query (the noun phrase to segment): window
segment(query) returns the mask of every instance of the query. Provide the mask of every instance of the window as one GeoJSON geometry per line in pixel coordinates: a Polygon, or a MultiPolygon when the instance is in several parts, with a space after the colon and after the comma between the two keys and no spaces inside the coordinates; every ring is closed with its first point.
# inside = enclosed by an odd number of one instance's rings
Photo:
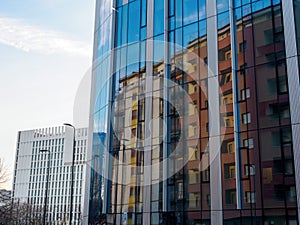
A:
{"type": "Polygon", "coordinates": [[[137,119],[138,113],[138,111],[137,110],[133,110],[132,113],[132,120],[133,120],[137,119]]]}
{"type": "Polygon", "coordinates": [[[235,151],[235,147],[233,142],[229,142],[227,145],[228,154],[229,153],[234,153],[235,151]]]}
{"type": "Polygon", "coordinates": [[[204,182],[208,182],[210,179],[210,173],[208,168],[207,170],[203,171],[202,176],[203,174],[202,178],[204,182]]]}
{"type": "Polygon", "coordinates": [[[254,147],[254,143],[253,138],[248,138],[250,139],[244,139],[243,142],[244,147],[249,149],[253,149],[254,147]]]}
{"type": "Polygon", "coordinates": [[[211,204],[211,197],[208,193],[207,198],[207,205],[210,206],[211,204]]]}
{"type": "Polygon", "coordinates": [[[199,206],[200,201],[199,203],[200,198],[198,193],[190,193],[189,196],[189,207],[192,208],[198,208],[199,206]]]}
{"type": "Polygon", "coordinates": [[[144,124],[143,123],[139,123],[138,126],[138,136],[137,137],[143,140],[144,138],[144,124]]]}
{"type": "Polygon", "coordinates": [[[285,160],[285,161],[284,165],[285,175],[292,175],[294,174],[293,169],[293,164],[292,160],[288,159],[290,160],[285,160]]]}
{"type": "Polygon", "coordinates": [[[241,100],[243,101],[250,98],[250,88],[245,89],[241,90],[241,100]]]}
{"type": "Polygon", "coordinates": [[[196,112],[197,114],[197,109],[195,105],[190,103],[189,106],[189,116],[194,115],[195,115],[196,112]]]}
{"type": "Polygon", "coordinates": [[[256,193],[254,192],[246,192],[246,202],[250,204],[252,203],[256,203],[256,193]]]}
{"type": "Polygon", "coordinates": [[[178,199],[183,199],[183,183],[178,183],[178,199]]]}
{"type": "Polygon", "coordinates": [[[281,119],[289,118],[290,116],[289,108],[289,104],[287,103],[282,103],[278,104],[274,103],[276,104],[270,104],[268,110],[267,115],[272,116],[276,118],[278,117],[278,113],[279,114],[281,119]]]}
{"type": "Polygon", "coordinates": [[[239,50],[240,52],[244,52],[246,49],[247,45],[247,41],[245,41],[239,44],[239,50]]]}
{"type": "Polygon", "coordinates": [[[223,105],[229,104],[228,103],[228,99],[229,98],[225,97],[223,99],[223,105]]]}
{"type": "Polygon", "coordinates": [[[265,30],[264,33],[264,43],[265,45],[269,45],[269,44],[273,43],[273,30],[271,29],[269,30],[265,30]]]}
{"type": "Polygon", "coordinates": [[[275,28],[274,40],[276,43],[283,42],[284,40],[284,36],[282,26],[278,27],[275,28]]]}
{"type": "Polygon", "coordinates": [[[200,175],[199,177],[199,171],[197,170],[192,170],[194,169],[190,170],[189,171],[189,184],[195,184],[199,183],[200,180],[199,179],[200,175]]]}
{"type": "Polygon", "coordinates": [[[225,77],[225,84],[231,82],[232,78],[231,73],[227,73],[225,77]]]}
{"type": "Polygon", "coordinates": [[[226,190],[225,192],[226,204],[236,204],[236,189],[229,189],[231,190],[226,190]]]}
{"type": "Polygon", "coordinates": [[[279,147],[280,145],[280,132],[278,131],[274,131],[271,133],[272,143],[272,147],[279,147]]]}
{"type": "Polygon", "coordinates": [[[280,115],[281,120],[282,119],[289,118],[290,116],[289,106],[288,104],[284,104],[279,106],[280,108],[280,113],[279,111],[280,115]]]}
{"type": "Polygon", "coordinates": [[[249,113],[246,113],[242,114],[242,116],[243,124],[247,124],[251,123],[251,114],[249,113]]]}
{"type": "Polygon", "coordinates": [[[232,127],[234,126],[233,117],[232,113],[228,113],[224,115],[223,121],[224,125],[223,123],[222,126],[227,127],[232,127]]]}
{"type": "Polygon", "coordinates": [[[230,92],[226,93],[227,92],[223,92],[222,101],[223,105],[225,105],[229,104],[233,102],[232,96],[232,92],[230,89],[230,92]]]}
{"type": "Polygon", "coordinates": [[[133,196],[135,192],[135,188],[131,187],[130,190],[130,196],[133,196]]]}
{"type": "Polygon", "coordinates": [[[286,93],[287,91],[287,85],[286,76],[280,76],[278,77],[279,87],[279,92],[282,93],[286,93]]]}
{"type": "Polygon", "coordinates": [[[224,178],[227,179],[234,179],[236,176],[236,171],[235,164],[233,163],[229,163],[231,164],[224,164],[224,178]]]}
{"type": "Polygon", "coordinates": [[[225,51],[225,59],[227,60],[231,59],[231,51],[227,51],[226,53],[225,51]]]}
{"type": "Polygon", "coordinates": [[[295,186],[291,186],[288,188],[287,197],[287,201],[290,202],[296,202],[297,198],[296,194],[296,190],[295,186]]]}
{"type": "Polygon", "coordinates": [[[283,145],[290,145],[292,141],[292,137],[290,128],[286,128],[282,130],[282,137],[283,145]]]}
{"type": "Polygon", "coordinates": [[[192,137],[197,135],[197,132],[198,128],[195,124],[191,124],[190,126],[189,124],[189,137],[192,137]]]}
{"type": "Polygon", "coordinates": [[[276,78],[271,78],[267,80],[267,88],[268,94],[273,94],[277,93],[277,89],[276,78]]]}
{"type": "Polygon", "coordinates": [[[287,195],[288,193],[287,194],[288,190],[286,189],[288,189],[286,185],[281,184],[279,185],[275,185],[274,188],[274,192],[275,196],[274,197],[276,201],[284,201],[286,193],[287,195]]]}
{"type": "Polygon", "coordinates": [[[230,119],[226,118],[228,119],[225,119],[225,127],[231,127],[231,123],[230,119]]]}
{"type": "Polygon", "coordinates": [[[250,165],[245,165],[245,176],[251,176],[255,175],[255,165],[253,164],[248,164],[250,165]]]}
{"type": "Polygon", "coordinates": [[[198,92],[197,91],[197,85],[192,84],[194,83],[189,83],[188,86],[188,93],[191,94],[198,92]]]}
{"type": "Polygon", "coordinates": [[[189,148],[189,160],[197,160],[198,158],[197,153],[198,155],[197,151],[198,152],[197,146],[196,148],[190,147],[189,148]]]}

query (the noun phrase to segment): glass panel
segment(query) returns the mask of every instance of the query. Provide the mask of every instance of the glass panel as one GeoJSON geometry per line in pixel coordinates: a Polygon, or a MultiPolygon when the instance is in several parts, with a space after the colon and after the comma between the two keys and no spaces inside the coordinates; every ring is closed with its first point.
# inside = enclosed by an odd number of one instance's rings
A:
{"type": "Polygon", "coordinates": [[[141,0],[141,13],[140,11],[141,15],[141,27],[142,27],[146,26],[147,20],[147,0],[141,0]]]}
{"type": "Polygon", "coordinates": [[[122,14],[120,16],[120,21],[121,19],[120,23],[122,24],[122,31],[121,36],[122,34],[121,43],[123,45],[127,43],[128,31],[127,33],[128,27],[128,4],[127,4],[122,7],[122,14]]]}
{"type": "Polygon", "coordinates": [[[182,19],[183,15],[182,8],[183,10],[182,0],[174,0],[175,2],[175,19],[176,27],[181,27],[182,25],[182,19]]]}
{"type": "Polygon", "coordinates": [[[217,0],[217,13],[219,14],[225,12],[229,10],[229,1],[227,0],[217,0]]]}
{"type": "Polygon", "coordinates": [[[163,33],[164,29],[164,1],[159,0],[155,0],[154,3],[154,36],[159,34],[163,33]]]}
{"type": "Polygon", "coordinates": [[[197,0],[183,0],[183,7],[184,5],[183,12],[183,24],[185,25],[193,22],[198,21],[198,13],[197,0]]]}
{"type": "Polygon", "coordinates": [[[123,32],[127,32],[128,36],[128,43],[134,42],[139,40],[140,26],[140,0],[137,0],[129,4],[128,21],[128,31],[124,30],[123,31],[123,32]]]}

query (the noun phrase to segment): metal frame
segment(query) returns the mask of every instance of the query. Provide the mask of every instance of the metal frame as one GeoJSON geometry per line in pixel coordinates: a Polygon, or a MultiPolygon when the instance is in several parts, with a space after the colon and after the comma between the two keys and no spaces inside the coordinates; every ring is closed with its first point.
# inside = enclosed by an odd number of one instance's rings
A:
{"type": "Polygon", "coordinates": [[[220,130],[219,93],[218,68],[218,47],[217,17],[217,5],[216,0],[207,0],[206,4],[207,6],[207,27],[211,29],[207,29],[208,62],[208,101],[209,109],[208,107],[209,115],[209,151],[210,173],[211,174],[210,181],[211,205],[211,224],[223,224],[222,199],[222,183],[221,160],[221,155],[220,130]],[[214,105],[217,106],[214,111],[214,105]],[[214,154],[213,151],[218,151],[214,154]],[[212,157],[216,157],[213,160],[212,157]]]}

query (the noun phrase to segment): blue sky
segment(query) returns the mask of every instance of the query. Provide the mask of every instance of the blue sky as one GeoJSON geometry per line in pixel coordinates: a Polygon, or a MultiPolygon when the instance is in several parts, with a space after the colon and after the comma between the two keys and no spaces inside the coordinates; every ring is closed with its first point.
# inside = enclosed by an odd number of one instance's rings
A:
{"type": "MultiPolygon", "coordinates": [[[[12,173],[15,154],[17,131],[22,130],[60,125],[64,122],[73,122],[73,105],[78,86],[92,64],[92,54],[95,0],[0,0],[0,113],[0,158],[4,158],[12,173]]],[[[10,188],[10,182],[4,188],[10,188]]]]}

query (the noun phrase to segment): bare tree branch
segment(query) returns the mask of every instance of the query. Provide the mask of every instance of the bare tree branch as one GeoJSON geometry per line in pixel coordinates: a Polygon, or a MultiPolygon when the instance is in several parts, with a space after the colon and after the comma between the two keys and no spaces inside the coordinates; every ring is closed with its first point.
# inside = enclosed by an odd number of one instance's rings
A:
{"type": "Polygon", "coordinates": [[[7,165],[6,166],[4,160],[0,158],[0,188],[1,186],[1,185],[5,184],[9,179],[9,169],[7,165]]]}

